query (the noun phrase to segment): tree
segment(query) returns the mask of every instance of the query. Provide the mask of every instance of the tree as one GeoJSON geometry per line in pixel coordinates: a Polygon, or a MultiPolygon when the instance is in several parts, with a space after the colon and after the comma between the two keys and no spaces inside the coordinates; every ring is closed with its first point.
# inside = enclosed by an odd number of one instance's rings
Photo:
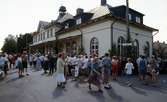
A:
{"type": "Polygon", "coordinates": [[[33,39],[32,35],[29,33],[27,33],[23,35],[21,33],[17,39],[17,52],[21,53],[22,52],[25,50],[28,50],[29,49],[29,45],[32,43],[33,39]]]}
{"type": "Polygon", "coordinates": [[[7,38],[5,38],[5,39],[3,47],[0,49],[4,52],[11,53],[16,53],[17,49],[17,45],[16,38],[14,36],[10,35],[9,34],[7,38]]]}

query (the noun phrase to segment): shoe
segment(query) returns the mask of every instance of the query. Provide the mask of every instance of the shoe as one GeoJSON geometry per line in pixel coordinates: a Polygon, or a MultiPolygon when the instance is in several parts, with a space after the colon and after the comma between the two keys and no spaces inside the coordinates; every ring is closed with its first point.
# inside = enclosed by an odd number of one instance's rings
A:
{"type": "Polygon", "coordinates": [[[57,87],[61,87],[61,84],[57,84],[57,87]]]}
{"type": "Polygon", "coordinates": [[[99,89],[98,92],[103,93],[103,90],[99,89]]]}
{"type": "Polygon", "coordinates": [[[61,89],[62,87],[64,90],[65,86],[66,85],[61,85],[61,89]]]}
{"type": "Polygon", "coordinates": [[[89,86],[89,90],[91,90],[92,89],[90,85],[89,86]]]}
{"type": "Polygon", "coordinates": [[[128,87],[131,87],[133,85],[130,83],[129,82],[128,87]]]}
{"type": "Polygon", "coordinates": [[[104,86],[105,89],[111,89],[113,87],[109,86],[104,86]]]}

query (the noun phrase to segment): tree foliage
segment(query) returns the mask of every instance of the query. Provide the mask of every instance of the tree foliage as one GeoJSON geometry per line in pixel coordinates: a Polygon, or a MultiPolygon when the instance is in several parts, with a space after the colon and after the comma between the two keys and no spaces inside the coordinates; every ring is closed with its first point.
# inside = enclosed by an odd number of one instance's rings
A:
{"type": "Polygon", "coordinates": [[[23,35],[21,33],[17,39],[17,52],[21,52],[20,53],[24,51],[24,50],[28,50],[29,46],[32,42],[33,39],[31,34],[27,33],[23,35]]]}
{"type": "Polygon", "coordinates": [[[14,35],[8,35],[8,36],[5,40],[3,47],[0,49],[4,52],[11,53],[21,53],[25,50],[28,50],[29,48],[29,46],[32,42],[33,38],[31,34],[29,33],[27,33],[23,35],[21,34],[17,37],[12,36],[14,35]]]}
{"type": "Polygon", "coordinates": [[[16,53],[17,49],[17,45],[16,38],[14,36],[10,35],[9,34],[7,38],[5,38],[5,39],[3,47],[0,49],[4,52],[11,53],[16,53]]]}

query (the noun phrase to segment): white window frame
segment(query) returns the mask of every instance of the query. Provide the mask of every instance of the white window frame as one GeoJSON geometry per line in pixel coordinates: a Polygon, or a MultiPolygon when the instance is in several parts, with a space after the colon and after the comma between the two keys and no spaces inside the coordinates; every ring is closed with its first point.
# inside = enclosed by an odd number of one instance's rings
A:
{"type": "Polygon", "coordinates": [[[47,38],[49,38],[50,37],[49,32],[49,30],[47,30],[47,38]]]}
{"type": "Polygon", "coordinates": [[[98,54],[99,52],[99,42],[97,38],[95,37],[93,37],[90,42],[90,52],[91,54],[95,53],[98,54]]]}
{"type": "Polygon", "coordinates": [[[76,23],[77,25],[82,23],[81,18],[80,18],[76,20],[76,23]]]}
{"type": "Polygon", "coordinates": [[[50,32],[50,37],[53,37],[53,29],[51,27],[50,32]]]}
{"type": "Polygon", "coordinates": [[[132,20],[132,15],[130,14],[128,14],[128,19],[131,20],[132,20]]]}
{"type": "Polygon", "coordinates": [[[69,28],[69,24],[68,22],[65,26],[65,29],[69,28]]]}
{"type": "Polygon", "coordinates": [[[136,21],[137,23],[141,23],[141,21],[140,17],[136,17],[136,21]]]}

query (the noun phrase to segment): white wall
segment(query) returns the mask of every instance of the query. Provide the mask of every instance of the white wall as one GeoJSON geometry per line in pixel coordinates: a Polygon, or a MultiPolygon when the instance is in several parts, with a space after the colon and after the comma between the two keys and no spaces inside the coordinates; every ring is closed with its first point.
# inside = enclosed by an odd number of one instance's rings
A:
{"type": "Polygon", "coordinates": [[[110,48],[110,44],[111,44],[110,40],[111,36],[110,37],[111,32],[110,34],[111,30],[110,29],[111,21],[105,21],[107,22],[102,22],[95,25],[89,26],[85,28],[81,29],[83,30],[83,44],[85,52],[89,55],[90,53],[90,43],[92,38],[96,37],[98,39],[99,45],[99,56],[101,56],[105,54],[110,48]]]}
{"type": "MultiPolygon", "coordinates": [[[[139,44],[139,55],[144,55],[144,51],[143,49],[146,44],[146,42],[149,42],[150,46],[150,55],[152,55],[152,39],[153,41],[152,37],[152,33],[151,31],[147,31],[143,29],[135,27],[130,26],[130,31],[131,37],[133,41],[136,39],[138,40],[139,44]]],[[[113,35],[114,41],[117,45],[118,38],[121,36],[125,38],[125,39],[127,38],[126,34],[127,36],[126,31],[126,25],[122,23],[118,22],[114,24],[114,33],[113,35]]]]}

